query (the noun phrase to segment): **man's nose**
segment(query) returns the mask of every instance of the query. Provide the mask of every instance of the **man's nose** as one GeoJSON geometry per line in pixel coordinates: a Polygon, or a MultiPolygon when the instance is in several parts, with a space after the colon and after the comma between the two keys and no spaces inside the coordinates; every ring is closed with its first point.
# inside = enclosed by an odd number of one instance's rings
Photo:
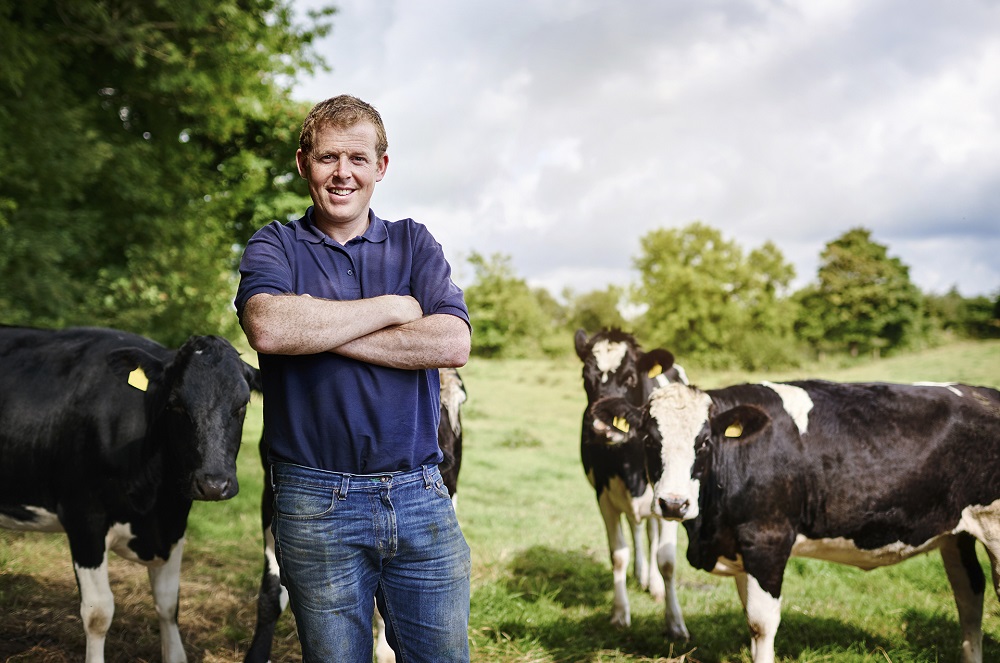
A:
{"type": "Polygon", "coordinates": [[[333,176],[337,178],[344,179],[350,176],[350,162],[347,156],[340,156],[334,164],[332,172],[333,176]]]}

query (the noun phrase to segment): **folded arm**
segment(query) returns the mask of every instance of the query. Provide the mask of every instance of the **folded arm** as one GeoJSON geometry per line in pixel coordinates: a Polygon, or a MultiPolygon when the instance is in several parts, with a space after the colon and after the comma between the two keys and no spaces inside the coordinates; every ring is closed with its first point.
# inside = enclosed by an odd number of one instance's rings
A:
{"type": "Polygon", "coordinates": [[[250,298],[244,307],[241,324],[251,346],[260,353],[296,355],[325,352],[384,328],[412,322],[422,317],[421,307],[413,297],[389,295],[360,300],[338,301],[314,298],[304,295],[275,295],[260,293],[250,298]]]}
{"type": "Polygon", "coordinates": [[[457,368],[465,365],[470,354],[471,336],[469,328],[463,319],[449,314],[432,314],[411,322],[382,329],[334,348],[332,352],[377,365],[406,369],[417,369],[450,367],[457,368]]]}
{"type": "Polygon", "coordinates": [[[254,296],[245,304],[241,322],[251,347],[261,353],[294,355],[332,352],[377,365],[407,369],[461,367],[467,362],[471,343],[470,331],[464,320],[451,314],[422,315],[421,307],[413,297],[390,295],[358,300],[338,301],[314,298],[304,295],[273,295],[262,293],[254,296]]]}

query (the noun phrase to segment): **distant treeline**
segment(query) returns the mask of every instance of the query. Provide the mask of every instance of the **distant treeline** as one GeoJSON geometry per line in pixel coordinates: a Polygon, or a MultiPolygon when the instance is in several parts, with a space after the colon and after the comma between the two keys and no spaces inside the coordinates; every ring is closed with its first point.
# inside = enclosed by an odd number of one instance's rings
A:
{"type": "Polygon", "coordinates": [[[694,223],[680,229],[657,229],[642,237],[640,255],[632,260],[639,279],[627,288],[614,287],[582,294],[567,291],[558,299],[544,289],[534,289],[514,273],[509,255],[470,256],[476,277],[466,292],[474,327],[473,352],[480,357],[516,357],[571,352],[572,331],[580,327],[591,333],[605,327],[617,327],[633,332],[646,347],[665,347],[686,360],[708,367],[755,370],[791,366],[824,354],[878,355],[936,345],[952,339],[1000,338],[1000,294],[967,298],[954,289],[943,295],[922,293],[910,280],[908,267],[871,238],[870,230],[856,227],[829,242],[822,251],[816,278],[800,291],[789,290],[795,271],[772,242],[747,252],[706,224],[694,223]]]}

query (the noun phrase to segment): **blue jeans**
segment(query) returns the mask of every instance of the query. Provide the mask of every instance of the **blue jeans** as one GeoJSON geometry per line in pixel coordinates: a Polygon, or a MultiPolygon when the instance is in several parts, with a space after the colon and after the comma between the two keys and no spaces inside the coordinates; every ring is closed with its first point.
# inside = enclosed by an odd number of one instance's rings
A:
{"type": "Polygon", "coordinates": [[[371,475],[353,475],[327,472],[279,462],[272,467],[275,513],[272,525],[283,583],[287,586],[305,663],[372,663],[373,597],[385,621],[387,638],[400,663],[469,662],[468,631],[471,565],[470,550],[459,527],[449,494],[435,465],[406,472],[371,475]]]}

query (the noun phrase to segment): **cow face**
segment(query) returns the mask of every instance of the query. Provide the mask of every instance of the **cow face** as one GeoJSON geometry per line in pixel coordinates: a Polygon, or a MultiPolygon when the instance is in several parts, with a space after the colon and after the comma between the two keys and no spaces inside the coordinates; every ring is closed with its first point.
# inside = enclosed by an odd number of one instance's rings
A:
{"type": "Polygon", "coordinates": [[[236,473],[236,459],[241,443],[243,425],[255,371],[242,361],[233,347],[226,341],[217,337],[192,337],[180,349],[166,371],[165,387],[168,391],[166,415],[170,432],[169,441],[180,470],[181,487],[192,499],[209,500],[224,500],[235,496],[239,489],[236,473]]]}
{"type": "Polygon", "coordinates": [[[136,368],[130,376],[131,381],[137,370],[141,375],[139,388],[147,393],[147,413],[150,435],[161,450],[167,466],[166,476],[175,481],[181,494],[190,499],[209,500],[226,500],[236,495],[239,488],[236,473],[236,457],[241,444],[243,424],[252,386],[259,386],[259,371],[242,361],[236,351],[228,342],[218,337],[193,336],[165,363],[138,348],[127,348],[116,351],[109,358],[109,364],[118,371],[136,368]]]}
{"type": "Polygon", "coordinates": [[[699,514],[700,471],[696,466],[698,451],[707,444],[710,433],[709,410],[712,402],[708,395],[695,388],[676,383],[670,383],[653,391],[647,403],[641,408],[635,407],[623,399],[602,399],[591,408],[595,431],[607,438],[611,443],[622,443],[637,439],[643,444],[647,477],[653,488],[653,511],[664,518],[678,520],[695,519],[699,514]]]}
{"type": "Polygon", "coordinates": [[[583,363],[583,380],[589,403],[593,404],[602,398],[620,397],[635,405],[643,403],[647,395],[657,385],[655,378],[672,367],[675,358],[669,351],[658,349],[646,353],[641,350],[636,340],[631,335],[616,329],[602,331],[589,338],[582,329],[575,332],[575,350],[583,363]]]}
{"type": "Polygon", "coordinates": [[[699,512],[700,479],[695,467],[698,452],[707,440],[711,397],[698,389],[680,384],[672,383],[654,391],[649,400],[641,433],[647,458],[647,470],[654,493],[654,511],[667,519],[688,520],[696,518],[699,512]]]}

